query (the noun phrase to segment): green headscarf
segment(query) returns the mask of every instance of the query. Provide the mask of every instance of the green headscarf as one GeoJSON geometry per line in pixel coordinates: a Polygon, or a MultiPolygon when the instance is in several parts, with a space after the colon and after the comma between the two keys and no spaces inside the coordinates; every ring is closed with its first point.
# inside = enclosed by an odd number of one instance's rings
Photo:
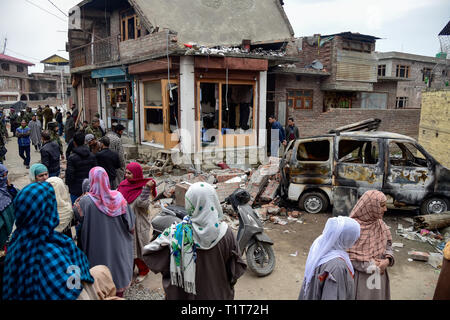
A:
{"type": "Polygon", "coordinates": [[[36,176],[42,173],[47,172],[48,172],[48,170],[46,166],[40,163],[35,163],[37,164],[33,164],[30,169],[30,173],[29,175],[31,182],[36,182],[36,176]]]}

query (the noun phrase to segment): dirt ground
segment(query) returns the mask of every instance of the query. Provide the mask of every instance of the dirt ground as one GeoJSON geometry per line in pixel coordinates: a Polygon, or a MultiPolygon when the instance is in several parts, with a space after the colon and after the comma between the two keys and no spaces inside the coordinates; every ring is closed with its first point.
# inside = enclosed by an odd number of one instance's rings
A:
{"type": "MultiPolygon", "coordinates": [[[[274,272],[266,277],[260,278],[256,276],[249,270],[238,281],[235,288],[235,299],[240,300],[288,300],[297,299],[303,279],[304,267],[309,249],[315,238],[321,234],[327,219],[331,217],[331,213],[314,214],[306,214],[302,215],[303,225],[294,221],[283,226],[266,221],[265,225],[266,231],[274,242],[274,249],[276,257],[276,264],[274,272]],[[297,253],[295,257],[290,255],[297,253]]],[[[396,248],[395,257],[395,265],[388,270],[390,278],[392,300],[427,300],[432,299],[439,274],[439,270],[426,263],[417,261],[408,262],[408,251],[415,250],[430,252],[436,252],[430,244],[417,241],[408,240],[397,235],[395,231],[399,223],[406,227],[411,225],[402,218],[415,216],[413,211],[389,210],[385,216],[386,223],[390,226],[394,242],[400,242],[404,244],[404,248],[396,248]]],[[[10,138],[7,145],[8,151],[5,164],[8,168],[10,181],[15,184],[18,188],[22,188],[29,183],[28,172],[18,155],[18,150],[16,138],[10,138]]],[[[161,290],[161,277],[152,273],[143,282],[144,287],[153,290],[161,290]]],[[[39,162],[41,155],[32,148],[31,153],[31,164],[39,162]]]]}

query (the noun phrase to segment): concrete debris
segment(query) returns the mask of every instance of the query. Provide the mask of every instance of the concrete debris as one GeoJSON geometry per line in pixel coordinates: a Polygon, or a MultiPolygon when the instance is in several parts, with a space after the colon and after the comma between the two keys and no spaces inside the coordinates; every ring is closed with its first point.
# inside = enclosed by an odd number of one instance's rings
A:
{"type": "Polygon", "coordinates": [[[392,247],[394,247],[403,248],[404,246],[404,244],[402,243],[392,243],[392,247]]]}
{"type": "Polygon", "coordinates": [[[297,250],[294,254],[290,254],[290,256],[295,257],[297,257],[298,253],[298,252],[297,250]]]}
{"type": "Polygon", "coordinates": [[[427,263],[434,267],[436,269],[441,269],[443,260],[443,254],[439,253],[431,253],[430,251],[429,256],[427,263]]]}
{"type": "Polygon", "coordinates": [[[282,219],[276,216],[272,216],[268,219],[275,224],[285,225],[288,224],[288,221],[282,219]]]}

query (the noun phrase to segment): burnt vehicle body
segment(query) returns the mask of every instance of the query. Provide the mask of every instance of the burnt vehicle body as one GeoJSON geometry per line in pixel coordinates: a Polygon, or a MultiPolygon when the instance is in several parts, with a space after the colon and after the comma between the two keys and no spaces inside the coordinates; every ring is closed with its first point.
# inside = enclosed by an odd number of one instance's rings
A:
{"type": "MultiPolygon", "coordinates": [[[[450,171],[433,158],[418,142],[410,137],[394,133],[378,131],[348,131],[335,129],[324,135],[299,139],[290,143],[280,164],[282,177],[281,196],[293,201],[299,201],[299,208],[310,213],[324,212],[329,205],[333,205],[333,215],[348,215],[359,197],[368,190],[374,189],[382,191],[388,198],[388,204],[397,207],[419,207],[422,214],[441,213],[448,210],[450,197],[450,171]]],[[[374,120],[370,119],[365,122],[373,126],[374,120]]],[[[359,125],[352,128],[363,128],[359,125]]]]}

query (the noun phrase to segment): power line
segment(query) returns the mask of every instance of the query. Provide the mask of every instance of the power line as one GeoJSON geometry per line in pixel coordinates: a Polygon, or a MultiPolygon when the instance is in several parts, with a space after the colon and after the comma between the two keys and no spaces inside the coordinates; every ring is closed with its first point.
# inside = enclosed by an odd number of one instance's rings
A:
{"type": "Polygon", "coordinates": [[[60,17],[41,7],[28,0],[24,0],[28,3],[48,13],[59,19],[64,22],[68,22],[67,21],[60,17]]]}
{"type": "Polygon", "coordinates": [[[58,7],[50,0],[48,0],[52,5],[67,17],[69,16],[58,7]]]}
{"type": "Polygon", "coordinates": [[[39,61],[37,62],[41,63],[40,60],[41,59],[38,59],[25,55],[15,51],[8,48],[6,48],[6,51],[9,51],[13,53],[24,57],[32,60],[39,61]]]}

